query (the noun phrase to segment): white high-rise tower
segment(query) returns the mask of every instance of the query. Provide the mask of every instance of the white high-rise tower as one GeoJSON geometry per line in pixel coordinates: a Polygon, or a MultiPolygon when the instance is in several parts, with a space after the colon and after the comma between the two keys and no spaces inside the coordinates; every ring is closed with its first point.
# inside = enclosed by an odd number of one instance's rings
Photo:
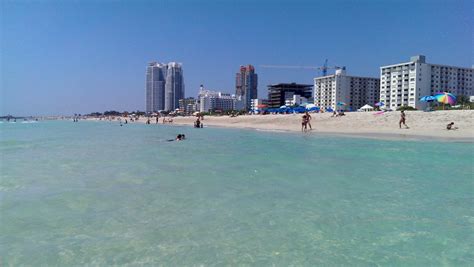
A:
{"type": "Polygon", "coordinates": [[[164,109],[168,111],[173,111],[179,107],[179,99],[184,99],[185,95],[184,90],[183,71],[181,63],[171,62],[168,65],[165,88],[165,92],[164,109]]]}
{"type": "Polygon", "coordinates": [[[164,104],[165,82],[167,68],[166,64],[163,64],[155,62],[152,62],[148,64],[146,72],[146,113],[155,112],[164,109],[164,104]]]}
{"type": "Polygon", "coordinates": [[[171,62],[168,64],[163,64],[155,62],[148,63],[146,74],[146,112],[150,113],[160,111],[160,110],[173,111],[179,107],[179,99],[184,99],[184,83],[182,65],[179,63],[171,62]]]}

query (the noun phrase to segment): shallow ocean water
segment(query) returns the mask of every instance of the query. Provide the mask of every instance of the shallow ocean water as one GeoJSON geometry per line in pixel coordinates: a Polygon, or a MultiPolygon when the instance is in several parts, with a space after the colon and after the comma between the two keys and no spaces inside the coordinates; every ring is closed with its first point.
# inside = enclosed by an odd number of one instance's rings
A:
{"type": "Polygon", "coordinates": [[[389,141],[359,138],[333,137],[292,133],[276,133],[234,129],[175,127],[159,125],[130,124],[120,127],[117,123],[91,122],[48,121],[28,124],[1,123],[0,129],[0,252],[2,265],[106,265],[117,264],[178,266],[201,265],[303,266],[326,265],[404,265],[415,266],[438,265],[464,266],[474,263],[474,144],[431,141],[389,141]],[[181,142],[167,142],[179,133],[185,133],[188,139],[181,142]]]}

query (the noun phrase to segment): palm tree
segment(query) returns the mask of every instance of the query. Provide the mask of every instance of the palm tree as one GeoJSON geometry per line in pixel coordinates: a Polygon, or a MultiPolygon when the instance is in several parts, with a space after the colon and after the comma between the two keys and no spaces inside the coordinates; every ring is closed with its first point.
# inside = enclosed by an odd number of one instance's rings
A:
{"type": "Polygon", "coordinates": [[[463,107],[471,102],[470,101],[470,100],[468,96],[464,95],[458,95],[456,98],[458,103],[463,107]]]}

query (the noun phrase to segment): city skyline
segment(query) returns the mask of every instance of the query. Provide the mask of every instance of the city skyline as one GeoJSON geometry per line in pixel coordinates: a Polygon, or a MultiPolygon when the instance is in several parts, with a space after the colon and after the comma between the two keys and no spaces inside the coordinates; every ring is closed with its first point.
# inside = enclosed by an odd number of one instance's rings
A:
{"type": "Polygon", "coordinates": [[[182,1],[175,3],[165,1],[145,2],[23,2],[1,1],[1,38],[0,114],[45,115],[82,113],[109,110],[145,110],[143,68],[151,60],[182,62],[185,69],[186,96],[197,96],[200,83],[231,94],[235,89],[235,70],[241,65],[253,64],[259,76],[259,97],[266,97],[266,85],[286,82],[311,83],[318,73],[312,70],[266,69],[259,67],[264,64],[321,66],[327,57],[330,65],[346,65],[354,76],[378,77],[381,66],[402,62],[409,56],[422,54],[435,63],[472,68],[472,3],[468,1],[397,1],[390,2],[362,1],[355,3],[347,1],[322,2],[296,1],[261,1],[246,5],[228,2],[206,1],[198,3],[194,1],[182,1]],[[161,26],[158,30],[153,25],[154,15],[159,9],[161,26]],[[24,75],[26,65],[34,70],[24,75]],[[442,17],[438,16],[440,8],[444,12],[442,17]],[[240,20],[243,12],[247,16],[240,20]]]}

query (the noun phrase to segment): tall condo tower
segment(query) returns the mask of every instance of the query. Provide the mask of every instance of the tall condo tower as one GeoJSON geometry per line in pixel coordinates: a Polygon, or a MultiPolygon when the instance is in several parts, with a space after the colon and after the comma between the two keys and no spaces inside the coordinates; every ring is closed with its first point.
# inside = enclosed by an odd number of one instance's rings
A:
{"type": "Polygon", "coordinates": [[[154,62],[148,64],[146,71],[146,112],[150,113],[160,111],[160,110],[173,111],[177,108],[179,108],[179,99],[184,99],[184,86],[182,65],[179,63],[172,62],[165,64],[154,62]]]}
{"type": "Polygon", "coordinates": [[[255,68],[251,65],[241,66],[240,71],[236,75],[236,97],[242,99],[244,107],[247,111],[251,109],[251,99],[255,99],[258,97],[258,93],[257,89],[258,85],[258,77],[255,72],[255,68]]]}
{"type": "Polygon", "coordinates": [[[184,92],[184,88],[183,73],[182,64],[174,62],[169,62],[168,66],[166,78],[165,90],[164,109],[168,111],[173,111],[179,107],[179,99],[184,99],[185,95],[184,92]]]}
{"type": "Polygon", "coordinates": [[[166,77],[167,65],[155,62],[152,62],[148,64],[146,71],[146,112],[154,112],[165,109],[164,108],[165,79],[166,77]]]}

